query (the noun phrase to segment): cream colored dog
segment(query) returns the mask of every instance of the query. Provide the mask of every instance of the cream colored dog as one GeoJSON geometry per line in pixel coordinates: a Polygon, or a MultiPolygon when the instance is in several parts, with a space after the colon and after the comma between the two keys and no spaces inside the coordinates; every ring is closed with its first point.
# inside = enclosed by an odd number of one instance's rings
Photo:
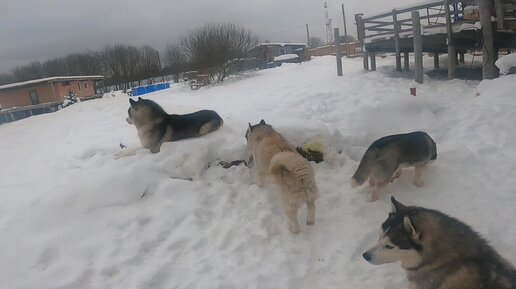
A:
{"type": "Polygon", "coordinates": [[[261,187],[271,176],[273,181],[279,185],[281,189],[281,197],[283,210],[287,217],[289,222],[289,228],[292,233],[300,233],[300,227],[297,216],[299,208],[306,202],[307,208],[307,216],[306,221],[307,225],[313,225],[315,221],[315,201],[318,196],[318,189],[315,180],[313,168],[296,150],[288,141],[263,120],[258,124],[254,126],[250,124],[246,134],[247,144],[255,163],[256,169],[256,183],[261,187]]]}

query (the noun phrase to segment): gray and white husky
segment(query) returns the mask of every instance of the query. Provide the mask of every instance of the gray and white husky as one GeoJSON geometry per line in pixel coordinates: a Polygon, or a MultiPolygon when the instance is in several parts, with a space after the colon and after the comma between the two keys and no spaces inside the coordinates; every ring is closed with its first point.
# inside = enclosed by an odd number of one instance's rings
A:
{"type": "Polygon", "coordinates": [[[391,197],[392,211],[381,227],[381,233],[376,245],[363,253],[363,258],[372,264],[376,265],[400,261],[409,281],[409,289],[503,289],[516,288],[516,270],[510,263],[505,260],[477,233],[467,225],[458,220],[438,211],[414,206],[405,206],[391,197]]]}
{"type": "MultiPolygon", "coordinates": [[[[162,144],[165,142],[170,142],[182,139],[198,137],[217,130],[223,125],[223,120],[215,111],[209,110],[202,110],[184,115],[168,114],[162,107],[152,100],[139,98],[136,101],[130,98],[130,106],[128,110],[128,116],[125,120],[130,124],[135,124],[142,147],[148,149],[153,153],[159,152],[162,144]]],[[[134,155],[138,149],[128,149],[119,154],[118,157],[134,155]]]]}
{"type": "Polygon", "coordinates": [[[358,187],[368,180],[373,190],[370,200],[373,201],[378,200],[380,191],[389,183],[400,177],[404,167],[415,167],[415,175],[413,183],[417,186],[422,186],[421,174],[426,165],[437,158],[436,144],[433,140],[427,133],[420,131],[416,131],[411,133],[392,135],[383,137],[373,142],[368,148],[364,154],[356,171],[351,179],[352,188],[358,187]]]}

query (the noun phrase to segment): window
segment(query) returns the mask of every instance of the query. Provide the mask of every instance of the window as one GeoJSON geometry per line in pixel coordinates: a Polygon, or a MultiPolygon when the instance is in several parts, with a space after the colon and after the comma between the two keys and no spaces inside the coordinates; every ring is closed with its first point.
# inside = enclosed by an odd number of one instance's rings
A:
{"type": "Polygon", "coordinates": [[[78,86],[78,90],[81,91],[82,90],[81,87],[81,83],[79,82],[77,82],[78,86]]]}
{"type": "Polygon", "coordinates": [[[281,48],[280,51],[280,55],[285,55],[286,53],[286,52],[285,48],[281,48]]]}
{"type": "Polygon", "coordinates": [[[37,91],[33,90],[31,91],[29,91],[29,97],[31,101],[32,105],[34,105],[39,104],[39,100],[38,96],[37,91]]]}
{"type": "Polygon", "coordinates": [[[85,90],[89,89],[88,88],[88,83],[86,82],[83,83],[84,85],[85,90]]]}

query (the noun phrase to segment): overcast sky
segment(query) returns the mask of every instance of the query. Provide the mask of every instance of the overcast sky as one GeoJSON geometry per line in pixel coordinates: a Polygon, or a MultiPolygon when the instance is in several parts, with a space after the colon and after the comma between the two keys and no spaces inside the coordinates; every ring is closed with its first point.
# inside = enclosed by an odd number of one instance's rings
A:
{"type": "MultiPolygon", "coordinates": [[[[184,32],[208,22],[221,22],[230,21],[244,26],[252,30],[261,40],[297,42],[306,42],[306,33],[305,24],[309,24],[310,36],[316,36],[325,40],[325,23],[323,1],[315,0],[187,0],[181,1],[171,0],[0,0],[0,73],[7,72],[13,67],[37,60],[41,61],[70,53],[98,49],[107,44],[123,43],[135,45],[149,44],[162,52],[166,44],[177,42],[184,32]]],[[[356,35],[356,28],[353,24],[355,13],[371,14],[390,10],[394,7],[413,3],[415,0],[344,0],[338,1],[328,0],[329,15],[333,22],[333,27],[343,28],[341,2],[345,5],[349,33],[356,35]]]]}

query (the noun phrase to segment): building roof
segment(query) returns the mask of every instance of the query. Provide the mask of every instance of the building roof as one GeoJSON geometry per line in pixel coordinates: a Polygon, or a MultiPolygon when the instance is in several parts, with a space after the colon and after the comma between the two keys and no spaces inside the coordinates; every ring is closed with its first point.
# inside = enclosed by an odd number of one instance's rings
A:
{"type": "Polygon", "coordinates": [[[91,75],[87,76],[60,76],[52,77],[37,79],[21,82],[14,83],[3,85],[0,86],[0,90],[26,86],[40,83],[58,81],[62,81],[83,80],[97,80],[104,79],[104,76],[100,75],[91,75]]]}
{"type": "Polygon", "coordinates": [[[290,43],[287,42],[283,43],[260,43],[253,48],[253,49],[256,48],[263,46],[282,46],[280,47],[287,46],[307,46],[306,43],[290,43]]]}

